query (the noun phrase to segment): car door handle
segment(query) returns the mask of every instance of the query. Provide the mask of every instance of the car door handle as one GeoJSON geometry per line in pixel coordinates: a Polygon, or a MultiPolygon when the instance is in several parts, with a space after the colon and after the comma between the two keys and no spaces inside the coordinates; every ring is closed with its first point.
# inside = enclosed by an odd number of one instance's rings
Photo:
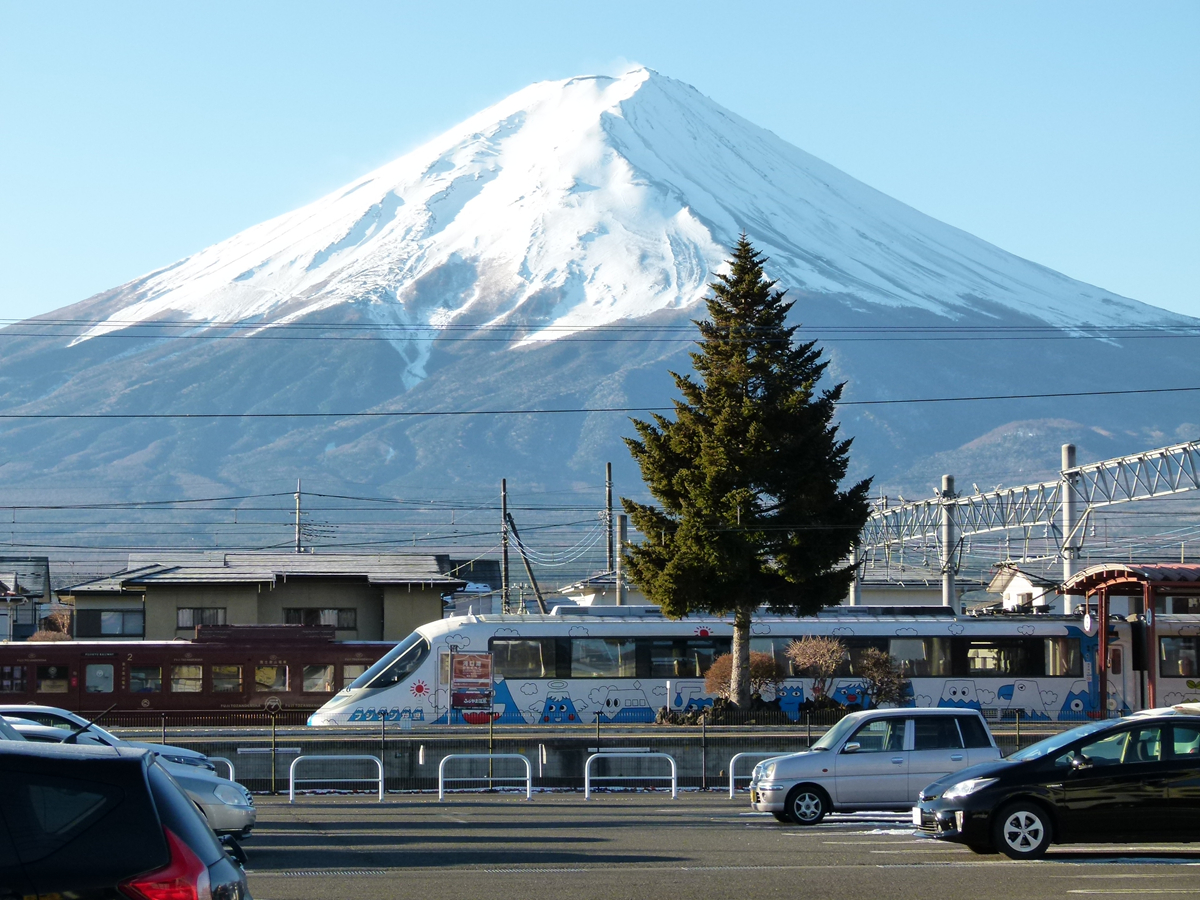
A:
{"type": "Polygon", "coordinates": [[[953,761],[962,761],[964,757],[962,754],[954,754],[949,758],[953,761]]]}
{"type": "Polygon", "coordinates": [[[892,763],[898,765],[902,765],[905,761],[903,757],[893,757],[891,760],[892,763]]]}

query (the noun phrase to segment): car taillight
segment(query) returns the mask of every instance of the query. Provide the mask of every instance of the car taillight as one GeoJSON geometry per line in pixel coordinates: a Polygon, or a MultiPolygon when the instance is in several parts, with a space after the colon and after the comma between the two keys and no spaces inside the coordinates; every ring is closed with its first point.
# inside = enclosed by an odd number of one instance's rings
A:
{"type": "Polygon", "coordinates": [[[166,866],[155,871],[135,877],[119,885],[122,891],[135,900],[212,900],[208,868],[185,843],[169,829],[164,827],[164,832],[170,852],[170,860],[166,866]]]}

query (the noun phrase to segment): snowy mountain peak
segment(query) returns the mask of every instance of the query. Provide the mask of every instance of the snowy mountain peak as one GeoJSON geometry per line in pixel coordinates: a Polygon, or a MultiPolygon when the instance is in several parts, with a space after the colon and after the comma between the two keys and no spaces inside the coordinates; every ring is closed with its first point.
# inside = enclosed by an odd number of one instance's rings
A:
{"type": "MultiPolygon", "coordinates": [[[[294,212],[269,220],[124,287],[105,320],[79,340],[156,318],[190,318],[199,324],[253,321],[269,327],[348,303],[386,323],[476,326],[503,323],[520,326],[527,342],[696,303],[742,230],[771,258],[770,272],[785,287],[850,296],[870,304],[918,308],[949,317],[999,306],[1060,326],[1165,322],[1178,317],[1084,284],[1021,259],[895,201],[721,107],[689,86],[640,67],[617,77],[590,76],[530,85],[391,163],[294,212]]],[[[406,338],[407,385],[422,380],[430,341],[406,338]]]]}

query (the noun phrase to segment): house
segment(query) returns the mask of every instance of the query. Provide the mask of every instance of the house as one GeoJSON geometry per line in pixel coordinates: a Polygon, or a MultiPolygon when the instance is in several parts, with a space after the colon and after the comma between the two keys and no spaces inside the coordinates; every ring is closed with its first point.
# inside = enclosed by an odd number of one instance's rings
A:
{"type": "Polygon", "coordinates": [[[1002,607],[1005,612],[1036,612],[1051,613],[1059,599],[1057,593],[1058,584],[1052,580],[1020,570],[1015,565],[999,564],[995,575],[987,587],[987,592],[994,595],[999,594],[1002,598],[1002,607]]]}
{"type": "Polygon", "coordinates": [[[53,613],[70,611],[54,602],[54,595],[50,588],[49,558],[44,556],[0,556],[0,640],[6,641],[27,639],[37,632],[43,621],[53,613]]]}
{"type": "Polygon", "coordinates": [[[132,556],[126,570],[59,591],[60,597],[75,604],[75,638],[144,638],[148,640],[193,639],[198,625],[284,624],[333,626],[338,640],[401,640],[419,625],[442,618],[443,596],[465,587],[466,580],[451,574],[449,557],[434,554],[217,553],[132,556]]]}

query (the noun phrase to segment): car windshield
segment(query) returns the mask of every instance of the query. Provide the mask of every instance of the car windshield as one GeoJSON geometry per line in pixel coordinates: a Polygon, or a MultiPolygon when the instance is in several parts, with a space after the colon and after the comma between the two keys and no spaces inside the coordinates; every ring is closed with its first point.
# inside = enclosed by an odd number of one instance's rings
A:
{"type": "Polygon", "coordinates": [[[1080,738],[1107,727],[1114,723],[1107,721],[1098,721],[1085,724],[1061,733],[1044,739],[1009,756],[1008,760],[1021,761],[1038,759],[1055,753],[1067,745],[1080,738]]]}
{"type": "Polygon", "coordinates": [[[842,719],[832,727],[817,741],[813,745],[811,749],[815,751],[825,751],[833,749],[853,728],[861,719],[861,717],[851,715],[842,719]]]}

